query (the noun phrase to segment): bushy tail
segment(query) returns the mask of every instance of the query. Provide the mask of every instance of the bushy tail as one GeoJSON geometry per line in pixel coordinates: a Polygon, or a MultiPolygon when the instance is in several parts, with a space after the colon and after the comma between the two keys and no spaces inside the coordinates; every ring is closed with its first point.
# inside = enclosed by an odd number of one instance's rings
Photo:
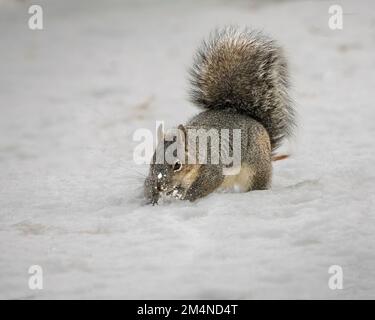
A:
{"type": "Polygon", "coordinates": [[[247,30],[240,31],[232,26],[213,32],[207,41],[203,42],[196,55],[193,66],[190,71],[192,84],[191,97],[192,101],[199,106],[209,109],[232,109],[236,112],[244,113],[261,123],[269,133],[272,150],[276,149],[280,144],[283,138],[291,134],[294,126],[294,111],[288,93],[288,81],[287,62],[280,47],[273,41],[259,32],[247,30]]]}

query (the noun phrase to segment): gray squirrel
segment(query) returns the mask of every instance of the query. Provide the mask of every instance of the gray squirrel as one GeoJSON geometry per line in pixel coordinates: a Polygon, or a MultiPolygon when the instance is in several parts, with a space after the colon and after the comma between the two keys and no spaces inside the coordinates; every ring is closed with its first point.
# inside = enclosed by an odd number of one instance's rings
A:
{"type": "MultiPolygon", "coordinates": [[[[262,190],[270,187],[272,175],[272,161],[284,158],[275,156],[274,152],[286,137],[291,135],[295,126],[295,112],[288,92],[289,84],[287,63],[282,50],[274,41],[260,32],[247,29],[241,30],[234,27],[227,27],[214,31],[198,50],[191,71],[191,102],[204,109],[184,125],[177,126],[179,133],[174,140],[167,139],[163,136],[159,137],[159,142],[151,162],[149,173],[144,183],[144,196],[150,203],[156,204],[163,195],[193,201],[217,190],[235,189],[244,192],[254,190],[262,190]],[[191,143],[187,136],[190,129],[215,129],[220,133],[222,129],[239,129],[241,133],[240,144],[241,157],[239,170],[234,174],[227,175],[223,172],[227,166],[221,162],[217,163],[210,162],[210,154],[206,157],[207,163],[190,163],[186,161],[191,143]],[[176,142],[184,144],[185,155],[177,157],[172,161],[156,162],[158,153],[162,153],[165,159],[167,147],[176,142]]],[[[234,143],[228,142],[229,152],[233,151],[234,143]]],[[[216,145],[211,137],[208,146],[216,145]]],[[[219,140],[223,137],[219,133],[219,140]]]]}

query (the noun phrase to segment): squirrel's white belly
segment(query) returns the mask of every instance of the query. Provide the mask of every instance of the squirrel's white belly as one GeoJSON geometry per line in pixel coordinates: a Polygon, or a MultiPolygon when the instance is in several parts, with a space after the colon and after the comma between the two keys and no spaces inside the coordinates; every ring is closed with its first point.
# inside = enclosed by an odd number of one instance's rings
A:
{"type": "Polygon", "coordinates": [[[240,172],[236,175],[226,175],[222,183],[217,190],[221,192],[248,192],[251,187],[253,180],[254,175],[254,171],[247,165],[242,163],[240,172]]]}

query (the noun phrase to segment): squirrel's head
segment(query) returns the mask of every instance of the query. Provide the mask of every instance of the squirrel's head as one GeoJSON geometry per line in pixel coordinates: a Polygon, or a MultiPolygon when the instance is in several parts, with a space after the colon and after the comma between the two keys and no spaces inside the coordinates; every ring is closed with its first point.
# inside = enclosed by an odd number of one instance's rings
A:
{"type": "Polygon", "coordinates": [[[158,144],[150,165],[150,169],[144,185],[144,195],[152,204],[156,204],[161,196],[165,196],[180,199],[184,199],[188,190],[197,177],[200,166],[199,164],[187,164],[188,156],[186,146],[186,129],[181,125],[176,129],[169,130],[166,134],[160,134],[158,129],[158,144]]]}

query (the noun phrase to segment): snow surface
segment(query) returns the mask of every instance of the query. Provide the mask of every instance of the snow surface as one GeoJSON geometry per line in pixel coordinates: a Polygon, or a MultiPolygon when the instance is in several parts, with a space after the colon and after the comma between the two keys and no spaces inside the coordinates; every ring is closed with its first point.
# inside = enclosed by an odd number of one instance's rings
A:
{"type": "Polygon", "coordinates": [[[243,298],[375,298],[375,207],[374,134],[375,3],[371,1],[337,1],[344,9],[344,29],[333,31],[328,28],[328,1],[113,1],[39,1],[44,9],[44,31],[30,31],[27,26],[29,1],[2,0],[0,4],[0,109],[0,298],[13,299],[82,298],[243,298]],[[285,48],[289,57],[300,126],[295,142],[285,149],[294,152],[291,159],[275,163],[272,190],[238,194],[214,194],[194,203],[178,201],[153,207],[142,203],[141,188],[147,167],[134,165],[132,133],[139,128],[155,129],[155,120],[165,120],[168,127],[183,122],[198,110],[187,101],[187,72],[195,48],[212,28],[226,24],[247,25],[262,29],[277,39],[285,48]],[[36,291],[28,288],[29,266],[37,264],[43,268],[44,290],[36,291]],[[344,273],[344,290],[329,290],[328,285],[330,265],[341,265],[344,273]]]}

